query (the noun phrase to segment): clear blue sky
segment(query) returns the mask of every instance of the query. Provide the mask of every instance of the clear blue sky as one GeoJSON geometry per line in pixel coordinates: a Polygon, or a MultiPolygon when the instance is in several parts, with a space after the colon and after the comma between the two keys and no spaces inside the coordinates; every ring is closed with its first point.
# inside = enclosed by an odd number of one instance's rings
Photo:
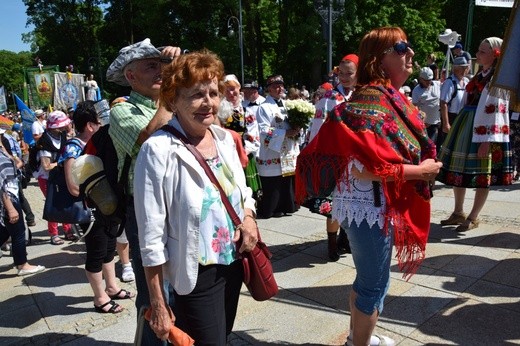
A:
{"type": "Polygon", "coordinates": [[[27,17],[26,12],[26,8],[22,0],[0,0],[0,33],[1,37],[0,42],[0,50],[6,50],[15,52],[26,51],[30,51],[30,45],[23,43],[21,35],[31,31],[33,27],[26,28],[27,17]]]}

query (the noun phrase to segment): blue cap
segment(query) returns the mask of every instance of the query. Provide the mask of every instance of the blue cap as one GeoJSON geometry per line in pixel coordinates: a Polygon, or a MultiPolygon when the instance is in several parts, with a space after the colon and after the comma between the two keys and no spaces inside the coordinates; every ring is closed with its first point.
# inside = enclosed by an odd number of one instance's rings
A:
{"type": "Polygon", "coordinates": [[[18,123],[14,123],[12,126],[12,131],[16,131],[17,132],[21,130],[21,125],[18,123]]]}
{"type": "Polygon", "coordinates": [[[463,47],[461,43],[459,42],[455,44],[454,49],[463,49],[463,47]]]}

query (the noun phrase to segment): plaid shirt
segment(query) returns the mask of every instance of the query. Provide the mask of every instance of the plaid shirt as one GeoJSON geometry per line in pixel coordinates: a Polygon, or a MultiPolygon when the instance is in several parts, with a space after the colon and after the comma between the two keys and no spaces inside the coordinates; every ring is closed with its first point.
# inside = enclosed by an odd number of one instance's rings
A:
{"type": "Polygon", "coordinates": [[[110,123],[109,134],[113,141],[118,157],[118,167],[120,174],[127,154],[131,155],[132,161],[129,172],[128,183],[128,193],[133,196],[133,181],[135,160],[139,151],[140,145],[136,143],[140,133],[148,124],[155,114],[157,109],[154,101],[149,98],[143,96],[136,92],[132,91],[127,102],[119,103],[112,108],[110,114],[110,123]]]}

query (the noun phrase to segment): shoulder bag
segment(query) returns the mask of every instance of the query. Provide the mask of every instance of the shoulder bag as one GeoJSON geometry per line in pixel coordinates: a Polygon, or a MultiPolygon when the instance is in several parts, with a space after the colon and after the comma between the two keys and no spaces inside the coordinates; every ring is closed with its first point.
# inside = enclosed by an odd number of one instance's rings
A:
{"type": "MultiPolygon", "coordinates": [[[[251,252],[238,253],[238,250],[242,243],[242,238],[236,243],[237,250],[238,258],[242,260],[244,272],[244,282],[250,293],[253,298],[258,301],[262,301],[270,299],[278,293],[278,286],[275,280],[271,262],[270,261],[272,255],[264,242],[262,240],[258,231],[258,242],[251,252]]],[[[181,140],[186,147],[195,157],[200,164],[211,181],[219,190],[222,201],[236,228],[242,227],[242,223],[239,217],[229,201],[217,179],[208,165],[200,153],[180,131],[169,125],[164,125],[161,129],[172,134],[181,140]]]]}
{"type": "Polygon", "coordinates": [[[79,196],[77,197],[70,194],[67,187],[63,168],[58,166],[52,169],[49,173],[49,177],[47,183],[47,193],[43,213],[43,219],[54,222],[73,224],[85,224],[90,223],[93,219],[91,209],[87,207],[83,197],[79,196]]]}

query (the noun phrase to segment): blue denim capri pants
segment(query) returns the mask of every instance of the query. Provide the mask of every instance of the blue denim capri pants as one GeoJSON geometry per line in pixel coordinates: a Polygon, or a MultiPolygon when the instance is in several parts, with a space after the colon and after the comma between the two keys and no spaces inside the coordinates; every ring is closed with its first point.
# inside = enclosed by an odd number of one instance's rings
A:
{"type": "Polygon", "coordinates": [[[388,235],[375,223],[371,228],[364,219],[359,226],[355,221],[349,227],[349,223],[346,219],[341,226],[346,230],[350,244],[354,263],[356,268],[356,277],[352,287],[357,296],[355,302],[356,308],[365,314],[372,315],[376,309],[380,315],[383,310],[384,300],[388,290],[390,278],[390,266],[392,253],[393,239],[393,233],[391,229],[388,230],[388,235]]]}

